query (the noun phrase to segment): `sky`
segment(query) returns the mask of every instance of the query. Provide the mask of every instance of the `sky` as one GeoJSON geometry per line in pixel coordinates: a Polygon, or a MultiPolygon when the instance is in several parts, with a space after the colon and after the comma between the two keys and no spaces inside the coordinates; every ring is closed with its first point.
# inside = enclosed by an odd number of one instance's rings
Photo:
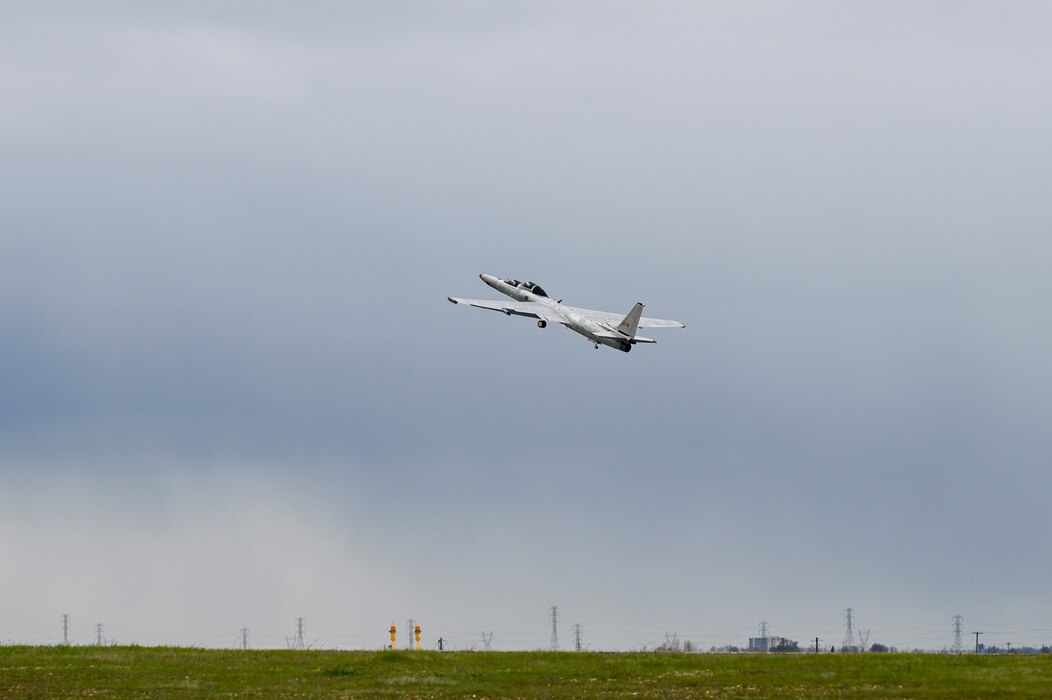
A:
{"type": "Polygon", "coordinates": [[[873,643],[939,649],[951,645],[954,614],[989,644],[1052,644],[1047,502],[1052,489],[1052,277],[1052,43],[1052,11],[1046,3],[892,2],[213,3],[5,3],[0,25],[0,642],[59,643],[64,614],[71,615],[70,642],[91,643],[97,622],[116,643],[232,646],[244,626],[254,647],[283,647],[303,616],[306,644],[326,648],[381,648],[390,624],[421,623],[425,646],[476,647],[490,630],[496,650],[548,647],[550,606],[558,606],[561,646],[580,623],[587,649],[651,649],[673,632],[702,646],[743,645],[765,620],[774,634],[840,646],[847,607],[873,643]],[[447,295],[493,298],[479,273],[534,280],[567,304],[626,313],[639,300],[651,316],[684,320],[687,329],[654,331],[658,343],[623,355],[556,328],[447,303],[447,295]]]}

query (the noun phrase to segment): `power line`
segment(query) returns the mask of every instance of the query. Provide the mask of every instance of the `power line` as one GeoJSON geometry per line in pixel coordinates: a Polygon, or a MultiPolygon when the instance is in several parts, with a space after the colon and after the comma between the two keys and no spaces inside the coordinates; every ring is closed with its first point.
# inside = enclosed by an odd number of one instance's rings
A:
{"type": "Polygon", "coordinates": [[[851,651],[855,647],[855,643],[853,627],[853,618],[854,608],[847,608],[845,611],[845,635],[842,644],[841,652],[851,651]]]}
{"type": "Polygon", "coordinates": [[[953,643],[951,647],[951,652],[959,654],[963,652],[963,641],[962,637],[963,623],[963,617],[959,614],[953,616],[953,626],[954,636],[953,643]]]}
{"type": "Polygon", "coordinates": [[[559,645],[557,627],[559,610],[558,606],[551,606],[550,611],[551,627],[552,627],[550,643],[550,651],[559,651],[559,645]]]}
{"type": "Polygon", "coordinates": [[[294,649],[301,650],[305,649],[304,638],[304,618],[298,617],[296,620],[296,634],[292,639],[286,637],[287,643],[290,649],[294,649]]]}

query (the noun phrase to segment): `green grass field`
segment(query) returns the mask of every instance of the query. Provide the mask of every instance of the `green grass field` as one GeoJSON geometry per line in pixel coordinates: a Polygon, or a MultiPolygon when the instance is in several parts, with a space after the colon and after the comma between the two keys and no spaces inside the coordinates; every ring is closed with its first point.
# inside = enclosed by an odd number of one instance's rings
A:
{"type": "Polygon", "coordinates": [[[291,651],[241,651],[176,648],[0,646],[0,698],[130,697],[135,698],[629,698],[1052,698],[1052,656],[961,656],[881,654],[853,655],[728,655],[706,654],[498,652],[487,653],[291,651]]]}

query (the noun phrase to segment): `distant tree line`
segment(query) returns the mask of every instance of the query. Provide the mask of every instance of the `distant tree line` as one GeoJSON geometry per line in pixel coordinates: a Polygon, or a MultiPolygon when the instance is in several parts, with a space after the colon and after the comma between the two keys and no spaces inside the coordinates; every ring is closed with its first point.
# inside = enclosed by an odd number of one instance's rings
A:
{"type": "Polygon", "coordinates": [[[666,642],[656,647],[655,651],[659,652],[684,653],[692,653],[700,650],[693,641],[689,640],[681,641],[676,633],[667,637],[666,642]]]}

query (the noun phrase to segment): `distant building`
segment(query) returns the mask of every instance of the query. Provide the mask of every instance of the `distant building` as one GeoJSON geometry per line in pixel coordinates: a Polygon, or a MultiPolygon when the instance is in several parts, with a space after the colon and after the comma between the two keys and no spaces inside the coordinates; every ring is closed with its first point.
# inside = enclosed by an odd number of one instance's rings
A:
{"type": "Polygon", "coordinates": [[[763,637],[749,638],[748,651],[753,652],[762,652],[764,653],[772,651],[780,645],[783,639],[778,636],[763,637]]]}

